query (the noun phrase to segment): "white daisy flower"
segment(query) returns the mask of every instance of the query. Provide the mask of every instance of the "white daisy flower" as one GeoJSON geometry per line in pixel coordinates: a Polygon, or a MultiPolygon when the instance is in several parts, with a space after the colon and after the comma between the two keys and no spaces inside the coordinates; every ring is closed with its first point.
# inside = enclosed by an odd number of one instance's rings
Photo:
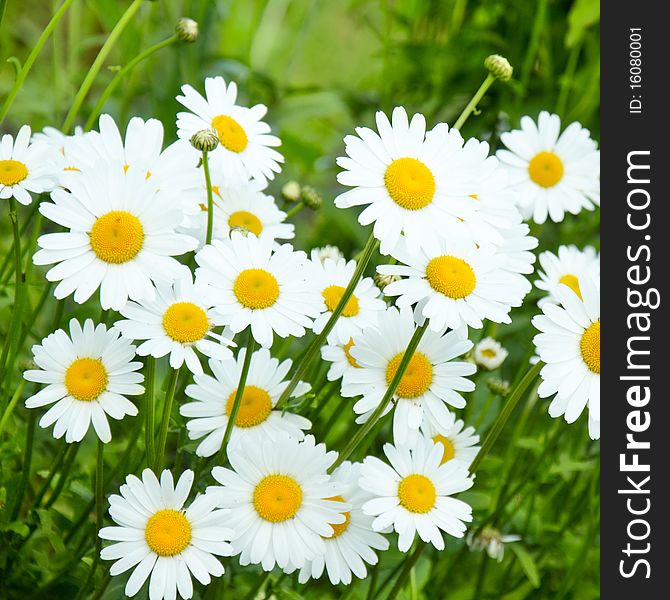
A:
{"type": "MultiPolygon", "coordinates": [[[[311,428],[311,422],[303,417],[286,411],[272,410],[288,383],[285,379],[292,365],[291,358],[280,363],[278,359],[271,357],[269,350],[261,348],[252,354],[246,383],[230,440],[231,445],[249,437],[257,443],[262,439],[276,439],[280,431],[284,432],[294,439],[303,440],[303,431],[311,428]]],[[[247,349],[241,348],[236,360],[210,360],[209,364],[214,377],[205,374],[195,375],[195,383],[186,387],[186,396],[196,401],[181,406],[180,413],[188,418],[186,425],[190,439],[204,439],[197,448],[196,455],[208,457],[219,451],[233,406],[247,349]]],[[[301,397],[312,388],[308,383],[300,382],[290,397],[301,397]]]]}
{"type": "Polygon", "coordinates": [[[457,538],[463,537],[466,530],[465,522],[472,522],[472,509],[468,504],[450,496],[468,489],[474,484],[464,464],[457,461],[442,463],[443,447],[426,438],[421,438],[414,447],[384,444],[384,452],[392,466],[371,455],[364,460],[359,483],[360,487],[373,494],[375,498],[364,503],[362,508],[364,513],[376,517],[372,524],[373,531],[382,531],[391,525],[399,536],[398,547],[400,551],[407,552],[411,546],[416,534],[426,543],[430,543],[440,551],[445,547],[441,530],[457,538]]]}
{"type": "Polygon", "coordinates": [[[95,168],[81,172],[68,172],[62,177],[67,189],[57,189],[52,192],[53,203],[40,203],[40,212],[50,220],[69,229],[69,232],[45,234],[38,239],[39,250],[32,259],[36,265],[58,264],[48,271],[46,276],[49,281],[60,281],[53,292],[56,298],[62,299],[74,293],[74,301],[84,303],[99,287],[101,308],[120,310],[128,300],[153,299],[155,295],[154,282],[172,283],[179,275],[183,267],[172,257],[194,249],[197,244],[196,239],[174,232],[183,217],[176,198],[166,189],[156,190],[142,170],[130,168],[126,174],[112,166],[97,162],[95,168]]]}
{"type": "Polygon", "coordinates": [[[203,370],[195,349],[206,356],[222,360],[232,358],[232,353],[228,346],[233,345],[233,341],[213,331],[219,323],[210,304],[204,301],[205,292],[204,287],[200,282],[193,283],[191,272],[185,267],[177,281],[172,284],[157,284],[157,293],[155,299],[150,301],[128,302],[120,311],[126,319],[114,323],[124,337],[133,340],[146,340],[137,349],[137,354],[143,356],[150,355],[157,358],[170,354],[170,367],[177,369],[185,362],[189,370],[196,375],[201,375],[203,370]]]}
{"type": "Polygon", "coordinates": [[[271,347],[274,333],[283,338],[290,336],[301,337],[312,325],[312,319],[320,314],[323,302],[315,292],[310,278],[311,266],[304,251],[294,251],[291,245],[285,244],[273,249],[273,241],[233,231],[229,240],[215,240],[196,254],[197,269],[196,276],[207,284],[216,312],[235,334],[250,326],[254,339],[264,347],[271,347]]]}
{"type": "Polygon", "coordinates": [[[536,257],[532,251],[540,244],[538,239],[529,235],[530,227],[525,223],[519,223],[508,229],[502,231],[504,241],[495,251],[506,259],[501,268],[516,275],[517,279],[526,291],[524,296],[530,291],[532,287],[527,279],[520,275],[527,275],[533,273],[536,257]]]}
{"type": "Polygon", "coordinates": [[[494,370],[501,366],[508,355],[508,351],[496,340],[490,337],[486,337],[476,344],[473,353],[473,357],[477,365],[488,370],[494,370]]]}
{"type": "Polygon", "coordinates": [[[581,294],[579,282],[581,278],[586,277],[596,279],[600,278],[600,256],[592,246],[586,246],[582,251],[574,245],[563,245],[558,248],[557,254],[548,251],[542,252],[539,256],[540,265],[543,271],[538,270],[539,280],[535,281],[535,286],[547,292],[547,296],[538,303],[540,307],[546,302],[558,303],[559,301],[556,291],[560,284],[568,285],[581,299],[581,294]]]}
{"type": "Polygon", "coordinates": [[[531,218],[537,223],[544,223],[548,216],[555,222],[562,222],[566,211],[576,215],[583,209],[591,210],[600,204],[600,158],[596,142],[590,138],[590,133],[577,122],[573,122],[560,134],[560,116],[541,111],[537,124],[526,115],[521,120],[521,129],[501,134],[501,141],[510,150],[499,150],[497,156],[510,169],[510,185],[517,190],[520,209],[525,219],[531,218]]]}
{"type": "Polygon", "coordinates": [[[264,571],[270,571],[276,565],[283,569],[290,565],[297,569],[302,568],[307,561],[325,553],[324,537],[334,536],[334,525],[343,524],[346,519],[343,512],[351,509],[350,504],[328,499],[342,494],[346,486],[332,481],[326,471],[338,455],[334,452],[327,452],[323,444],[315,445],[314,437],[308,434],[302,442],[284,435],[275,440],[265,439],[259,442],[249,439],[241,440],[239,444],[229,447],[228,456],[232,469],[216,466],[211,472],[221,486],[208,487],[207,493],[215,494],[221,507],[230,509],[227,522],[236,530],[232,541],[235,556],[240,554],[240,565],[261,564],[264,571]]]}
{"type": "Polygon", "coordinates": [[[76,171],[85,166],[91,166],[97,155],[91,142],[100,133],[96,132],[84,132],[81,126],[76,126],[73,135],[67,135],[53,127],[46,127],[40,132],[34,133],[32,138],[34,142],[39,142],[49,146],[49,156],[54,165],[56,175],[58,179],[63,171],[76,171]]]}
{"type": "Polygon", "coordinates": [[[3,135],[0,144],[0,199],[7,199],[14,197],[20,204],[29,205],[32,201],[31,193],[38,194],[51,190],[55,184],[55,168],[49,156],[49,145],[39,141],[30,144],[31,134],[30,126],[25,125],[20,128],[15,139],[9,134],[3,135]]]}
{"type": "MultiPolygon", "coordinates": [[[[472,342],[463,338],[461,332],[451,331],[446,334],[427,330],[420,341],[394,394],[394,402],[389,403],[384,414],[395,408],[393,420],[393,437],[396,443],[408,443],[417,436],[420,426],[429,415],[443,427],[450,426],[452,418],[446,404],[462,409],[466,403],[459,392],[474,390],[474,383],[466,378],[477,370],[472,363],[452,360],[472,349],[472,342]]],[[[415,328],[415,322],[410,308],[399,309],[392,307],[381,314],[376,326],[369,327],[354,337],[354,345],[349,351],[360,367],[344,372],[341,392],[344,397],[363,396],[354,405],[353,409],[358,415],[357,423],[365,422],[380,403],[399,366],[415,328]]]]}
{"type": "Polygon", "coordinates": [[[318,261],[322,263],[327,259],[330,259],[336,262],[345,257],[344,255],[337,246],[331,245],[327,245],[322,247],[311,249],[311,261],[318,261]]]}
{"type": "Polygon", "coordinates": [[[544,314],[535,316],[532,321],[533,325],[542,332],[533,339],[539,358],[546,363],[540,372],[542,382],[538,389],[538,395],[543,398],[554,396],[549,408],[549,413],[553,418],[563,415],[567,423],[574,423],[587,405],[589,412],[589,433],[592,439],[599,439],[600,435],[600,292],[598,284],[592,279],[584,277],[579,281],[582,300],[568,286],[560,285],[555,289],[561,306],[547,303],[542,308],[544,314]]]}
{"type": "Polygon", "coordinates": [[[482,328],[484,318],[497,323],[511,323],[509,313],[512,307],[519,306],[530,287],[524,278],[503,268],[507,261],[490,246],[478,248],[466,241],[444,238],[432,241],[417,253],[413,253],[402,239],[391,253],[402,265],[381,265],[377,270],[383,274],[403,276],[405,278],[387,285],[384,290],[385,296],[399,296],[396,303],[400,306],[416,305],[415,314],[429,319],[429,327],[436,332],[448,327],[454,330],[464,323],[473,328],[482,328]]]}
{"type": "Polygon", "coordinates": [[[227,85],[221,76],[205,78],[206,99],[188,84],[181,87],[183,95],[177,96],[177,100],[191,112],[181,112],[177,114],[178,138],[189,140],[194,133],[204,129],[213,129],[218,135],[220,144],[210,155],[210,161],[221,163],[227,176],[242,179],[249,177],[265,182],[281,171],[280,163],[284,161],[283,156],[273,148],[281,144],[279,138],[270,134],[271,128],[262,120],[268,108],[260,103],[249,108],[236,105],[237,87],[233,81],[227,85]]]}
{"type": "Polygon", "coordinates": [[[344,523],[332,524],[334,535],[324,538],[325,553],[309,561],[299,570],[298,582],[304,585],[310,578],[319,579],[326,570],[331,584],[336,585],[340,583],[350,585],[353,575],[362,580],[367,576],[366,564],[377,565],[378,559],[375,550],[387,550],[389,546],[388,540],[379,533],[372,530],[372,518],[361,511],[363,503],[371,499],[372,495],[359,487],[358,482],[362,465],[358,463],[343,462],[332,474],[331,480],[345,486],[341,494],[329,499],[350,503],[351,509],[343,513],[345,517],[344,523]]]}
{"type": "Polygon", "coordinates": [[[82,328],[77,320],[72,319],[69,324],[69,336],[64,330],[60,329],[44,338],[40,344],[32,347],[33,359],[39,369],[25,371],[23,375],[26,380],[47,385],[40,391],[25,401],[26,408],[35,408],[54,404],[43,416],[39,423],[41,427],[47,428],[54,424],[53,436],[58,440],[65,435],[65,441],[69,443],[82,441],[91,423],[99,439],[106,444],[112,439],[107,415],[119,421],[126,415],[136,416],[139,409],[124,396],[142,394],[144,376],[138,372],[143,363],[131,361],[135,355],[135,347],[114,328],[108,329],[104,324],[94,325],[91,319],[86,320],[82,328]]]}
{"type": "Polygon", "coordinates": [[[109,497],[109,514],[118,526],[104,527],[97,533],[101,539],[117,542],[103,548],[100,555],[103,560],[114,560],[109,572],[113,577],[134,568],[125,586],[125,596],[133,596],[139,592],[146,580],[150,577],[148,599],[153,600],[172,600],[179,596],[187,600],[193,596],[192,576],[205,586],[211,582],[211,576],[218,577],[224,575],[224,568],[216,556],[230,556],[232,530],[224,525],[226,510],[216,510],[215,500],[210,495],[200,495],[184,510],[194,478],[193,470],[184,471],[175,485],[170,471],[164,470],[159,481],[153,471],[145,468],[140,479],[133,475],[127,475],[125,484],[120,487],[120,495],[114,494],[109,497]]]}
{"type": "Polygon", "coordinates": [[[321,347],[321,355],[323,360],[332,363],[327,373],[327,380],[334,381],[343,377],[346,372],[351,369],[358,369],[360,366],[350,352],[351,349],[354,345],[353,337],[344,343],[340,342],[338,338],[331,332],[327,338],[327,343],[321,347]]]}
{"type": "Polygon", "coordinates": [[[466,539],[468,547],[474,552],[485,550],[488,556],[498,562],[502,562],[504,556],[505,544],[516,542],[522,540],[521,536],[512,534],[503,535],[499,530],[490,527],[486,527],[475,536],[469,534],[466,539]]]}
{"type": "MultiPolygon", "coordinates": [[[[357,284],[352,295],[344,308],[331,333],[340,343],[345,344],[365,326],[374,323],[379,312],[385,310],[386,305],[380,297],[380,292],[371,277],[363,277],[357,284]]],[[[353,259],[347,262],[343,257],[336,262],[330,259],[321,262],[313,251],[312,255],[313,277],[313,285],[321,294],[326,310],[314,321],[313,331],[318,334],[322,331],[342,297],[356,269],[356,263],[353,259]]]]}
{"type": "Polygon", "coordinates": [[[474,427],[470,427],[464,428],[464,422],[456,419],[452,412],[451,424],[447,427],[443,427],[435,423],[430,419],[425,420],[422,425],[421,430],[424,436],[431,439],[436,444],[441,444],[443,448],[443,452],[441,464],[451,461],[459,461],[468,469],[480,450],[480,446],[477,445],[480,440],[479,435],[475,435],[475,431],[474,427]]]}

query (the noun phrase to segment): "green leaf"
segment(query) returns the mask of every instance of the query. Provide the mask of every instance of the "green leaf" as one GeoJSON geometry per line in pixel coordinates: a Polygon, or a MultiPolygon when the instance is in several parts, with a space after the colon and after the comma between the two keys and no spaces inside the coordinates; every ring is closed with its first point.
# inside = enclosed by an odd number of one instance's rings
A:
{"type": "Polygon", "coordinates": [[[524,546],[518,543],[510,544],[508,546],[514,553],[518,559],[523,570],[531,584],[537,589],[540,585],[540,578],[535,561],[531,554],[526,550],[524,546]]]}
{"type": "Polygon", "coordinates": [[[572,47],[581,40],[586,30],[600,21],[600,4],[599,0],[575,0],[575,1],[568,15],[568,30],[566,36],[566,47],[572,47]]]}

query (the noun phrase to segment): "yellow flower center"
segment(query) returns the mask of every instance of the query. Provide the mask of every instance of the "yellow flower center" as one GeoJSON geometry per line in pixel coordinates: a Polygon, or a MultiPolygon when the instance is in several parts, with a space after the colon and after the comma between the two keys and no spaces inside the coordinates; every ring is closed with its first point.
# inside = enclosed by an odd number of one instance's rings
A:
{"type": "Polygon", "coordinates": [[[534,156],[529,163],[528,168],[530,179],[538,185],[545,188],[549,188],[555,186],[562,179],[564,172],[563,162],[555,153],[543,151],[534,156]]]}
{"type": "Polygon", "coordinates": [[[455,455],[455,448],[453,443],[450,439],[445,436],[438,434],[433,437],[432,439],[434,443],[441,443],[444,449],[443,456],[441,460],[441,464],[453,459],[455,455]]]}
{"type": "Polygon", "coordinates": [[[80,401],[92,401],[96,399],[105,391],[108,381],[108,377],[106,369],[99,358],[80,358],[72,362],[66,371],[65,376],[65,386],[69,395],[80,401]]]}
{"type": "Polygon", "coordinates": [[[258,236],[259,236],[263,229],[263,225],[256,215],[246,211],[237,211],[229,215],[228,224],[231,229],[235,227],[241,227],[258,236]]]}
{"type": "Polygon", "coordinates": [[[495,350],[489,348],[485,348],[480,350],[480,352],[484,357],[488,358],[492,358],[496,357],[497,354],[496,354],[495,350]]]}
{"type": "Polygon", "coordinates": [[[179,343],[193,343],[203,338],[209,329],[210,325],[206,313],[203,309],[191,302],[176,302],[169,306],[165,312],[162,321],[163,327],[168,336],[179,343]]]}
{"type": "Polygon", "coordinates": [[[248,139],[246,132],[236,120],[226,115],[219,115],[213,118],[211,125],[217,132],[221,145],[230,151],[240,153],[247,147],[248,139]]]}
{"type": "Polygon", "coordinates": [[[174,556],[179,554],[187,548],[191,540],[192,532],[191,526],[185,515],[178,511],[171,509],[165,509],[157,512],[150,517],[145,528],[145,539],[150,549],[156,554],[160,556],[174,556]]]}
{"type": "MultiPolygon", "coordinates": [[[[332,285],[323,290],[322,295],[324,299],[327,309],[333,312],[340,301],[345,290],[344,286],[332,285]]],[[[341,316],[348,317],[356,316],[359,312],[359,303],[357,298],[353,293],[345,306],[341,316]]]]}
{"type": "MultiPolygon", "coordinates": [[[[351,516],[349,510],[342,513],[345,518],[344,522],[339,524],[331,523],[330,524],[333,529],[333,534],[330,536],[326,536],[325,540],[326,539],[333,539],[338,537],[348,528],[350,521],[351,516]]],[[[340,495],[332,497],[326,499],[328,500],[343,503],[345,502],[344,498],[340,495]]]]}
{"type": "MultiPolygon", "coordinates": [[[[410,399],[415,398],[424,394],[431,384],[433,379],[433,368],[431,363],[423,353],[415,351],[401,379],[395,394],[401,398],[410,399]]],[[[388,386],[390,384],[397,371],[405,352],[399,353],[389,361],[386,371],[386,380],[388,386]]]]}
{"type": "Polygon", "coordinates": [[[286,521],[294,516],[302,505],[302,489],[296,480],[286,475],[269,475],[264,478],[256,485],[253,495],[253,505],[259,516],[267,521],[275,523],[286,521]]]}
{"type": "Polygon", "coordinates": [[[442,256],[431,259],[426,268],[426,278],[433,289],[453,299],[463,299],[470,295],[475,288],[476,284],[476,276],[471,266],[465,260],[451,256],[442,256]]]}
{"type": "Polygon", "coordinates": [[[600,320],[593,323],[586,329],[582,335],[580,343],[580,349],[582,357],[589,370],[600,375],[600,320]]]}
{"type": "Polygon", "coordinates": [[[343,346],[343,350],[346,358],[348,362],[352,367],[357,368],[361,368],[354,357],[351,355],[350,351],[354,344],[353,338],[350,338],[348,342],[343,346]]]}
{"type": "Polygon", "coordinates": [[[263,269],[248,269],[240,272],[235,281],[233,291],[238,300],[244,307],[252,309],[264,309],[274,305],[279,296],[280,288],[275,276],[263,269]]]}
{"type": "Polygon", "coordinates": [[[25,164],[19,161],[9,159],[5,160],[0,160],[0,184],[7,186],[13,186],[24,180],[28,175],[28,170],[25,164]]]}
{"type": "Polygon", "coordinates": [[[116,264],[124,263],[133,259],[142,248],[144,239],[144,230],[138,218],[126,211],[112,211],[98,218],[95,222],[89,234],[91,246],[97,257],[103,261],[116,264]]]}
{"type": "Polygon", "coordinates": [[[384,177],[385,186],[390,196],[398,205],[407,210],[420,210],[432,202],[436,189],[434,177],[429,168],[419,160],[407,157],[394,160],[386,169],[384,177]]]}
{"type": "MultiPolygon", "coordinates": [[[[247,385],[244,389],[237,414],[235,420],[235,426],[244,428],[253,427],[258,425],[266,420],[270,413],[272,408],[272,403],[270,395],[263,389],[253,385],[247,385]]],[[[229,395],[226,404],[226,413],[229,417],[232,412],[235,397],[237,389],[229,395]]]]}
{"type": "Polygon", "coordinates": [[[423,475],[419,474],[412,474],[403,478],[398,485],[398,496],[400,504],[409,511],[415,513],[427,513],[434,507],[436,499],[436,490],[434,485],[430,479],[423,475]]]}
{"type": "Polygon", "coordinates": [[[559,279],[559,283],[566,285],[572,289],[577,295],[580,299],[584,299],[582,297],[578,279],[577,277],[571,274],[566,274],[559,279]]]}

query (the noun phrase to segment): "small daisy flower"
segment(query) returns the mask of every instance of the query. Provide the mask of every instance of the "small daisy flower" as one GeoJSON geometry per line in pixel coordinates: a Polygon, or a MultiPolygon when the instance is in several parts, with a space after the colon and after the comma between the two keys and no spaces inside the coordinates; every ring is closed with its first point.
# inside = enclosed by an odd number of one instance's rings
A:
{"type": "Polygon", "coordinates": [[[547,251],[540,254],[539,259],[540,265],[543,271],[538,270],[539,280],[534,281],[536,286],[549,294],[538,303],[540,307],[546,302],[551,302],[555,304],[559,302],[556,290],[560,284],[566,285],[571,289],[581,298],[581,292],[579,282],[582,277],[589,277],[595,279],[600,278],[600,256],[592,246],[586,246],[582,251],[573,245],[563,245],[558,248],[557,254],[547,251]]]}
{"type": "Polygon", "coordinates": [[[224,525],[226,510],[216,510],[215,500],[209,495],[199,495],[188,507],[184,507],[194,480],[194,473],[190,470],[184,471],[175,485],[170,471],[164,470],[159,481],[153,471],[145,468],[140,479],[133,475],[128,475],[118,494],[109,496],[109,514],[118,526],[104,527],[99,532],[99,538],[116,542],[103,548],[100,555],[103,560],[114,560],[109,572],[112,577],[134,568],[125,586],[125,596],[133,596],[139,592],[146,580],[150,577],[148,599],[153,600],[171,600],[179,596],[184,599],[193,598],[192,576],[205,586],[211,582],[211,576],[218,577],[224,575],[224,568],[215,556],[231,556],[231,547],[228,542],[232,536],[232,530],[224,525]]]}
{"type": "MultiPolygon", "coordinates": [[[[303,417],[286,411],[272,410],[288,383],[285,379],[293,363],[289,358],[280,363],[278,359],[272,357],[267,349],[260,349],[252,354],[247,379],[229,443],[233,444],[243,439],[251,438],[257,441],[266,438],[274,440],[281,431],[301,441],[304,436],[303,430],[311,428],[311,422],[303,417]]],[[[180,413],[188,419],[186,424],[190,439],[204,439],[195,450],[198,456],[212,456],[220,449],[234,402],[247,349],[241,348],[236,360],[210,360],[209,364],[214,377],[205,374],[195,375],[195,383],[186,387],[186,395],[196,401],[181,406],[180,413]]],[[[290,397],[301,397],[310,390],[310,384],[300,382],[290,397]]]]}
{"type": "Polygon", "coordinates": [[[262,120],[268,108],[260,103],[249,108],[236,105],[237,87],[233,81],[227,85],[221,76],[205,79],[206,99],[190,85],[182,86],[183,95],[177,96],[177,100],[191,112],[181,112],[177,114],[178,138],[189,140],[194,133],[204,129],[213,129],[218,135],[220,144],[210,155],[210,161],[221,163],[227,175],[239,179],[253,178],[263,182],[274,178],[275,173],[280,173],[284,157],[273,148],[281,144],[280,139],[270,134],[271,128],[262,120]]]}
{"type": "Polygon", "coordinates": [[[334,452],[327,452],[323,444],[316,445],[313,436],[307,435],[302,442],[282,435],[275,440],[264,439],[259,443],[250,439],[241,440],[239,444],[229,447],[228,456],[232,469],[216,466],[211,472],[221,486],[208,487],[207,493],[215,494],[221,507],[230,509],[226,521],[236,530],[232,542],[234,555],[240,555],[240,565],[261,564],[264,571],[270,571],[276,565],[283,569],[290,565],[298,570],[307,562],[325,553],[324,537],[334,536],[334,527],[346,522],[345,512],[351,509],[351,505],[331,498],[341,495],[345,486],[332,480],[326,472],[338,455],[334,452]]]}
{"type": "Polygon", "coordinates": [[[170,367],[177,369],[185,362],[189,370],[196,375],[201,375],[203,370],[195,349],[206,356],[222,360],[232,358],[232,353],[228,346],[233,345],[233,341],[213,331],[218,323],[211,305],[203,301],[204,295],[204,287],[200,282],[193,283],[191,272],[188,268],[183,268],[181,277],[173,284],[157,284],[157,296],[153,301],[128,302],[120,311],[126,319],[114,324],[126,338],[133,340],[146,340],[137,349],[137,354],[143,356],[150,355],[157,358],[170,354],[170,367]]]}
{"type": "MultiPolygon", "coordinates": [[[[459,392],[474,390],[474,383],[465,378],[476,371],[476,366],[469,362],[452,360],[472,349],[472,343],[455,330],[445,334],[428,330],[422,337],[396,390],[393,402],[387,406],[385,414],[395,408],[393,420],[393,438],[396,443],[410,442],[417,434],[422,423],[429,415],[443,427],[449,426],[453,419],[445,404],[461,409],[467,404],[459,392]]],[[[381,314],[376,326],[369,327],[353,338],[355,343],[349,351],[359,366],[344,373],[341,392],[344,397],[363,396],[354,405],[353,409],[359,416],[357,422],[365,422],[380,403],[399,366],[415,328],[415,322],[410,308],[399,309],[392,307],[381,314]]]]}
{"type": "Polygon", "coordinates": [[[100,133],[96,132],[84,132],[81,126],[76,126],[73,135],[67,135],[53,127],[45,127],[42,131],[33,134],[33,141],[49,145],[49,156],[55,166],[56,175],[58,180],[63,171],[76,171],[85,166],[91,167],[97,155],[91,142],[100,133]]]}
{"type": "Polygon", "coordinates": [[[537,223],[544,223],[548,217],[555,222],[561,222],[566,212],[577,214],[583,209],[591,210],[600,204],[600,158],[596,142],[590,138],[590,133],[577,122],[573,122],[560,134],[560,116],[541,111],[537,124],[528,116],[521,118],[521,129],[503,133],[500,139],[509,150],[499,150],[497,156],[510,170],[510,184],[518,193],[519,207],[525,219],[531,218],[537,223]]]}
{"type": "Polygon", "coordinates": [[[318,316],[322,308],[323,302],[314,291],[310,280],[311,266],[304,251],[294,251],[291,245],[285,244],[273,249],[273,242],[268,239],[260,239],[252,235],[245,236],[234,230],[229,240],[215,240],[198,252],[195,258],[199,266],[195,275],[207,284],[215,310],[222,322],[229,326],[234,333],[238,333],[250,326],[254,339],[264,347],[271,347],[274,333],[283,338],[289,336],[302,337],[312,326],[312,319],[318,316]]]}
{"type": "Polygon", "coordinates": [[[167,190],[157,190],[146,178],[143,170],[130,168],[124,175],[123,170],[98,162],[95,168],[80,172],[68,172],[62,177],[66,188],[52,191],[52,202],[40,203],[40,212],[50,220],[69,229],[69,232],[45,234],[38,239],[39,250],[32,259],[37,266],[58,263],[45,274],[49,281],[60,281],[53,293],[60,300],[72,294],[77,303],[84,303],[99,287],[101,308],[120,310],[128,300],[155,299],[154,282],[172,283],[178,277],[183,267],[173,257],[194,249],[197,244],[196,239],[174,232],[183,217],[176,198],[167,190]]]}
{"type": "Polygon", "coordinates": [[[475,429],[471,427],[464,428],[464,422],[456,419],[452,412],[451,426],[446,427],[442,427],[428,419],[423,422],[421,430],[424,436],[431,439],[436,444],[441,444],[443,448],[443,452],[441,464],[451,461],[456,461],[461,462],[468,469],[481,448],[477,445],[480,439],[479,435],[475,435],[475,429]]]}
{"type": "Polygon", "coordinates": [[[311,260],[315,262],[317,261],[323,263],[328,259],[337,262],[344,257],[344,255],[337,246],[327,245],[322,247],[311,249],[311,260]]]}
{"type": "Polygon", "coordinates": [[[32,201],[31,193],[38,194],[51,190],[55,183],[55,168],[49,157],[49,145],[39,141],[30,144],[31,134],[30,126],[24,125],[20,129],[15,139],[9,134],[3,135],[0,144],[0,199],[7,199],[14,197],[20,204],[29,205],[32,201]]]}
{"type": "Polygon", "coordinates": [[[477,365],[491,371],[500,367],[508,355],[508,351],[496,340],[490,337],[486,337],[476,344],[473,353],[473,357],[477,365]]]}
{"type": "Polygon", "coordinates": [[[327,373],[327,380],[334,381],[343,377],[346,372],[351,369],[358,369],[360,366],[350,352],[351,349],[354,345],[353,337],[344,343],[340,342],[338,338],[331,332],[327,338],[327,343],[321,349],[321,355],[324,360],[332,363],[327,373]]]}
{"type": "Polygon", "coordinates": [[[373,499],[364,503],[362,509],[365,514],[376,517],[372,524],[373,531],[382,531],[392,525],[398,536],[398,549],[407,553],[417,533],[424,542],[430,543],[439,550],[443,550],[445,546],[441,530],[459,539],[464,536],[466,529],[465,522],[472,522],[472,509],[468,504],[450,496],[468,489],[474,484],[464,464],[457,461],[442,463],[443,449],[442,444],[435,444],[429,439],[423,438],[413,447],[385,444],[384,452],[391,466],[375,457],[369,456],[364,460],[359,483],[360,487],[374,495],[373,499]]]}
{"type": "Polygon", "coordinates": [[[474,552],[486,550],[487,555],[498,562],[502,562],[504,555],[505,544],[516,542],[521,540],[521,536],[512,534],[504,535],[498,530],[494,528],[486,527],[476,536],[469,534],[466,539],[468,547],[474,552]]]}
{"type": "Polygon", "coordinates": [[[142,394],[144,376],[138,372],[143,363],[131,361],[135,355],[135,347],[114,328],[108,329],[104,324],[94,325],[91,319],[86,320],[82,328],[77,320],[72,319],[69,324],[69,336],[62,328],[43,339],[41,344],[32,346],[33,360],[40,369],[24,371],[25,380],[47,385],[41,391],[27,399],[25,404],[28,409],[54,404],[43,416],[38,424],[45,429],[56,423],[52,434],[57,440],[64,436],[67,443],[82,441],[91,424],[102,443],[108,443],[112,438],[107,416],[120,420],[127,415],[136,416],[139,409],[124,396],[142,394]]]}
{"type": "Polygon", "coordinates": [[[542,381],[537,394],[542,398],[554,396],[549,408],[550,417],[564,416],[567,423],[574,423],[587,405],[589,412],[589,433],[592,439],[599,439],[600,435],[600,292],[598,284],[590,278],[583,278],[579,281],[582,299],[565,285],[559,285],[556,290],[561,306],[547,303],[542,308],[544,314],[535,316],[531,322],[541,333],[535,336],[533,340],[540,359],[546,363],[540,372],[542,381]]]}

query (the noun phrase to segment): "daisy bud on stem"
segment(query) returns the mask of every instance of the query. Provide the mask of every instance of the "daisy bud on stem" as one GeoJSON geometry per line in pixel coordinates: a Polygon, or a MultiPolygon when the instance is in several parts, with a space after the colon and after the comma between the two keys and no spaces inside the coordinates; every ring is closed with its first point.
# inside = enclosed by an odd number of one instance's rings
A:
{"type": "Polygon", "coordinates": [[[508,81],[512,78],[513,72],[513,68],[505,57],[495,54],[487,57],[484,62],[484,65],[487,69],[494,77],[503,81],[508,81]]]}
{"type": "Polygon", "coordinates": [[[186,43],[192,43],[196,41],[198,36],[198,23],[194,20],[186,17],[179,18],[175,27],[175,32],[179,40],[186,43]]]}
{"type": "Polygon", "coordinates": [[[301,193],[301,198],[303,203],[308,207],[313,210],[317,210],[322,207],[323,201],[321,196],[318,191],[314,188],[310,186],[303,186],[301,193]]]}
{"type": "Polygon", "coordinates": [[[290,181],[282,186],[281,190],[281,194],[284,199],[288,202],[298,202],[301,197],[301,188],[300,184],[296,181],[290,181]]]}
{"type": "Polygon", "coordinates": [[[219,138],[216,132],[210,129],[197,131],[190,139],[191,145],[197,150],[202,151],[202,164],[204,173],[207,192],[207,221],[206,238],[205,243],[210,244],[212,239],[213,225],[213,195],[211,179],[208,161],[208,153],[216,149],[219,143],[219,138]]]}
{"type": "Polygon", "coordinates": [[[386,287],[392,283],[401,279],[401,277],[396,275],[387,275],[379,273],[376,273],[373,278],[375,285],[383,292],[386,287]]]}

